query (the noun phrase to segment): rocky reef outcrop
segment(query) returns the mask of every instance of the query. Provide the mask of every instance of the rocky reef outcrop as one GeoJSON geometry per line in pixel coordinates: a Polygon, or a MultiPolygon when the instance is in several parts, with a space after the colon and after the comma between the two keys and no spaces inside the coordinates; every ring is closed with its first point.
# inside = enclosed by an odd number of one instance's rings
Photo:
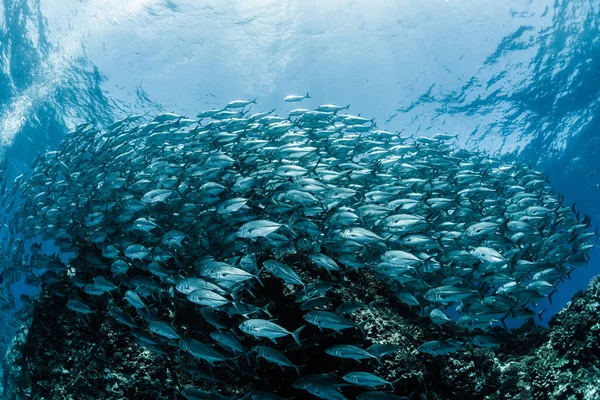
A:
{"type": "MultiPolygon", "coordinates": [[[[300,350],[284,343],[279,344],[304,376],[335,370],[338,375],[367,368],[388,381],[395,381],[396,395],[416,399],[600,399],[600,278],[593,279],[586,291],[578,293],[566,307],[551,319],[547,328],[536,325],[532,319],[517,329],[508,331],[499,327],[486,331],[485,336],[496,339],[499,345],[493,348],[471,346],[468,338],[483,332],[465,330],[452,322],[438,326],[397,300],[382,283],[368,273],[352,272],[345,277],[348,283],[332,293],[332,301],[337,302],[352,298],[366,303],[377,301],[374,307],[353,312],[352,319],[357,321],[368,319],[363,336],[358,329],[350,329],[311,343],[310,334],[300,350]],[[382,363],[339,359],[325,354],[325,348],[338,343],[352,343],[357,345],[392,344],[400,346],[399,350],[382,358],[382,363]],[[424,342],[442,339],[462,340],[465,344],[457,351],[447,355],[433,356],[417,350],[424,342]]],[[[4,361],[4,397],[10,399],[182,399],[182,389],[194,387],[216,394],[242,398],[258,390],[269,390],[285,397],[306,398],[311,396],[292,387],[298,376],[293,368],[279,368],[267,362],[249,370],[241,356],[236,364],[226,363],[212,368],[172,346],[151,350],[138,344],[128,328],[118,323],[107,312],[114,300],[98,300],[93,314],[83,316],[67,309],[65,293],[44,290],[35,307],[32,325],[16,337],[4,361]]],[[[265,275],[264,285],[254,294],[260,298],[269,298],[274,302],[271,311],[275,318],[297,320],[298,306],[281,295],[285,290],[283,283],[265,275]]],[[[179,332],[193,331],[195,337],[207,336],[214,328],[208,325],[183,298],[180,305],[188,310],[177,310],[179,332]]],[[[296,259],[295,267],[308,279],[312,271],[296,259]]],[[[341,387],[341,391],[347,398],[355,398],[353,387],[341,387]]],[[[66,294],[74,288],[64,287],[66,294]]]]}

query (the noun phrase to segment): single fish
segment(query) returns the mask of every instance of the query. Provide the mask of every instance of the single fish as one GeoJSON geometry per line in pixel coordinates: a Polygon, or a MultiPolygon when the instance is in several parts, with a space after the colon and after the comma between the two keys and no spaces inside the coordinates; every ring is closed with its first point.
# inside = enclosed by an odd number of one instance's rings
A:
{"type": "Polygon", "coordinates": [[[352,345],[334,345],[325,350],[326,353],[332,356],[340,358],[357,360],[370,359],[375,359],[381,365],[383,365],[380,358],[359,347],[352,345]]]}
{"type": "Polygon", "coordinates": [[[342,377],[344,380],[353,384],[366,387],[372,389],[382,386],[389,385],[391,389],[395,391],[394,382],[390,382],[383,379],[373,374],[366,372],[351,372],[342,377]]]}
{"type": "Polygon", "coordinates": [[[69,309],[78,313],[85,314],[90,314],[94,312],[90,307],[83,303],[77,300],[69,300],[66,305],[69,309]]]}
{"type": "Polygon", "coordinates": [[[276,231],[284,225],[280,224],[266,220],[256,220],[247,223],[240,227],[237,234],[238,237],[248,239],[255,239],[261,237],[265,237],[270,234],[276,231]]]}
{"type": "Polygon", "coordinates": [[[284,328],[272,322],[261,319],[248,319],[240,324],[239,327],[242,331],[253,336],[267,338],[276,344],[276,339],[284,336],[291,335],[297,344],[301,346],[299,335],[301,331],[306,327],[302,326],[293,332],[291,332],[284,328]]]}
{"type": "Polygon", "coordinates": [[[365,335],[365,325],[370,321],[365,320],[357,324],[334,313],[326,311],[311,311],[303,315],[303,317],[306,321],[318,327],[321,331],[324,329],[331,329],[341,334],[343,329],[346,329],[356,327],[365,335]]]}
{"type": "Polygon", "coordinates": [[[295,95],[289,95],[284,98],[284,101],[287,102],[298,102],[307,98],[311,98],[308,92],[307,94],[303,96],[295,95]]]}

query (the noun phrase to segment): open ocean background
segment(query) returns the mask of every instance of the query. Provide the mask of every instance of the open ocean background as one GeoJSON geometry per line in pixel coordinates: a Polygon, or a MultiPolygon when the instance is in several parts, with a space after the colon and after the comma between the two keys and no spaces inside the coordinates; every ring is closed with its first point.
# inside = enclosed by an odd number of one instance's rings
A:
{"type": "MultiPolygon", "coordinates": [[[[483,1],[451,0],[355,0],[210,1],[190,0],[3,0],[0,12],[0,151],[8,163],[11,177],[26,171],[37,154],[56,148],[65,133],[84,120],[107,124],[130,114],[173,112],[195,117],[197,111],[224,106],[229,100],[258,98],[254,111],[277,109],[284,114],[293,106],[282,102],[284,95],[311,93],[302,105],[310,108],[322,103],[351,104],[350,111],[376,119],[379,128],[417,136],[430,136],[438,132],[457,134],[459,146],[527,164],[547,173],[554,188],[565,195],[565,204],[576,203],[577,210],[591,216],[593,227],[598,226],[600,211],[600,1],[496,0],[483,1]]],[[[598,273],[599,251],[594,247],[588,267],[572,272],[572,280],[559,286],[552,302],[539,303],[545,323],[598,273]]],[[[34,293],[36,289],[19,283],[12,286],[18,305],[20,293],[34,293]]]]}

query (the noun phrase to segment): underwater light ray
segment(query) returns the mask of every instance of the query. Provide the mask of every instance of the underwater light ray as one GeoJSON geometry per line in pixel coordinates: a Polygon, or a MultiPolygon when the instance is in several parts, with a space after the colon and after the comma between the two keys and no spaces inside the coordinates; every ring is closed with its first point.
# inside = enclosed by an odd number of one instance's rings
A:
{"type": "Polygon", "coordinates": [[[96,39],[101,38],[110,33],[112,27],[117,24],[119,20],[133,18],[144,10],[159,2],[159,0],[138,0],[123,2],[115,0],[105,0],[98,3],[89,4],[87,8],[82,12],[83,17],[74,22],[74,27],[68,35],[60,38],[60,47],[53,51],[42,64],[37,77],[31,85],[23,90],[12,102],[5,106],[0,115],[0,153],[4,153],[5,149],[12,145],[17,134],[22,130],[35,106],[53,94],[63,81],[73,60],[82,54],[83,48],[81,41],[84,36],[94,37],[96,39]]]}

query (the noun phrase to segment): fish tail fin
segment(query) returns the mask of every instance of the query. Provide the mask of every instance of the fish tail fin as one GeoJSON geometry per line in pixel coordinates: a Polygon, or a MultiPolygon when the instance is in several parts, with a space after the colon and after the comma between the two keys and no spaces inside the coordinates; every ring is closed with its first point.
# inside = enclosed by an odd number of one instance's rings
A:
{"type": "Polygon", "coordinates": [[[402,379],[401,377],[397,379],[391,382],[390,381],[390,385],[391,387],[393,392],[396,392],[396,384],[402,379]]]}
{"type": "Polygon", "coordinates": [[[554,214],[558,214],[558,212],[562,206],[562,204],[561,204],[562,202],[559,202],[557,206],[552,210],[554,214]]]}
{"type": "Polygon", "coordinates": [[[262,267],[261,270],[258,271],[254,276],[254,277],[259,283],[263,288],[264,286],[264,284],[260,276],[260,275],[262,271],[262,267]]]}
{"type": "Polygon", "coordinates": [[[373,355],[373,356],[377,361],[379,365],[383,367],[384,366],[382,360],[380,356],[377,356],[373,355]]]}
{"type": "Polygon", "coordinates": [[[391,232],[388,236],[384,237],[383,238],[384,242],[387,242],[395,237],[396,236],[392,233],[391,232]]]}
{"type": "Polygon", "coordinates": [[[301,377],[300,370],[300,369],[305,367],[308,365],[293,365],[293,366],[295,369],[299,377],[301,377]]]}
{"type": "MultiPolygon", "coordinates": [[[[459,207],[463,206],[462,205],[461,200],[460,202],[461,195],[457,193],[458,194],[454,197],[453,202],[459,207]]],[[[455,178],[453,181],[454,184],[456,180],[457,181],[458,178],[455,178]]],[[[429,179],[428,182],[431,183],[431,180],[433,179],[429,179]]]]}
{"type": "Polygon", "coordinates": [[[504,329],[508,329],[505,321],[508,316],[510,312],[510,311],[506,313],[500,320],[500,321],[502,324],[504,328],[504,329]]]}
{"type": "Polygon", "coordinates": [[[274,316],[270,313],[269,308],[275,303],[273,302],[269,302],[269,303],[262,307],[260,307],[261,311],[262,311],[270,317],[272,318],[274,316]]]}
{"type": "Polygon", "coordinates": [[[543,314],[546,310],[546,308],[542,309],[538,314],[538,317],[541,322],[542,320],[542,316],[543,314]]]}
{"type": "Polygon", "coordinates": [[[373,306],[381,301],[378,300],[374,300],[366,304],[367,309],[371,312],[372,312],[373,306]]]}
{"type": "MultiPolygon", "coordinates": [[[[440,235],[439,237],[435,238],[435,240],[440,247],[440,249],[443,249],[444,247],[443,238],[444,237],[440,235]]],[[[455,239],[454,239],[455,241],[457,240],[455,239]]]]}
{"type": "Polygon", "coordinates": [[[252,353],[252,351],[248,351],[243,353],[240,355],[244,356],[244,357],[248,363],[249,365],[250,363],[250,357],[249,357],[252,353]]]}
{"type": "Polygon", "coordinates": [[[302,326],[293,332],[292,331],[292,336],[293,338],[300,347],[302,346],[301,341],[299,336],[301,331],[307,326],[305,325],[302,326]]]}
{"type": "Polygon", "coordinates": [[[257,97],[256,97],[249,103],[257,104],[257,97]]]}
{"type": "Polygon", "coordinates": [[[231,303],[238,312],[243,315],[242,312],[239,307],[240,301],[236,298],[238,297],[233,297],[233,295],[232,293],[233,301],[231,303]]]}
{"type": "MultiPolygon", "coordinates": [[[[312,173],[316,173],[316,169],[317,169],[321,160],[319,159],[318,159],[315,164],[314,167],[312,167],[309,171],[312,173]]],[[[323,206],[322,202],[320,202],[321,204],[321,206],[323,206]]]]}
{"type": "Polygon", "coordinates": [[[242,355],[237,356],[232,358],[231,359],[231,360],[238,370],[240,370],[239,365],[239,363],[238,358],[242,355]]]}
{"type": "Polygon", "coordinates": [[[245,288],[246,292],[247,292],[254,298],[256,298],[256,296],[252,291],[250,285],[249,285],[245,288]]]}
{"type": "Polygon", "coordinates": [[[251,400],[253,397],[253,395],[256,391],[256,389],[253,389],[253,390],[249,392],[246,396],[241,399],[243,400],[251,400]]]}
{"type": "Polygon", "coordinates": [[[544,237],[544,226],[540,226],[542,227],[535,227],[538,233],[541,237],[544,237]]]}
{"type": "Polygon", "coordinates": [[[310,100],[311,96],[309,94],[309,93],[308,91],[305,96],[305,98],[309,98],[310,100]]]}
{"type": "Polygon", "coordinates": [[[571,274],[574,270],[576,268],[572,268],[568,271],[567,271],[566,275],[569,280],[571,280],[571,274]]]}
{"type": "Polygon", "coordinates": [[[290,231],[291,233],[294,239],[298,237],[298,235],[291,227],[289,223],[287,224],[286,224],[281,225],[290,231]]]}
{"type": "Polygon", "coordinates": [[[548,298],[551,305],[552,303],[552,297],[557,291],[556,287],[548,296],[548,298]]]}
{"type": "Polygon", "coordinates": [[[357,326],[364,336],[366,337],[366,333],[365,328],[366,324],[370,321],[367,319],[364,320],[357,325],[359,326],[357,326]]]}

